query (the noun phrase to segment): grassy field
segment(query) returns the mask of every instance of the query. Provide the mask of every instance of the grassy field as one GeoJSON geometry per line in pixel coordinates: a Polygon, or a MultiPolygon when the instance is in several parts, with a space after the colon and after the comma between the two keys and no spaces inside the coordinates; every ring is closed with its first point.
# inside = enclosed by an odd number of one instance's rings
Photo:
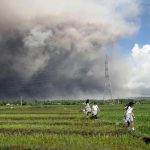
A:
{"type": "Polygon", "coordinates": [[[35,107],[31,106],[22,106],[24,107],[16,106],[10,109],[10,106],[0,106],[0,149],[9,149],[13,150],[20,149],[27,149],[46,150],[44,149],[53,150],[116,150],[146,150],[150,149],[150,144],[146,144],[143,140],[150,136],[150,104],[136,104],[134,112],[135,114],[135,131],[126,128],[123,124],[123,105],[99,105],[101,110],[98,115],[98,119],[94,120],[86,117],[82,111],[85,105],[61,105],[39,106],[35,107]]]}

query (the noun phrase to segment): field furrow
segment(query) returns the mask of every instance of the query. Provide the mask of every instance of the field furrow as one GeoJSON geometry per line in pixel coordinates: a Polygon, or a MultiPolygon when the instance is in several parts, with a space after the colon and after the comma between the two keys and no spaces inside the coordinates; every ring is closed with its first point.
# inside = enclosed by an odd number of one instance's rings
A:
{"type": "Polygon", "coordinates": [[[48,107],[17,107],[12,109],[8,108],[0,108],[0,149],[15,150],[35,150],[79,150],[77,149],[86,150],[138,150],[149,150],[150,146],[149,142],[150,140],[149,135],[149,123],[148,108],[146,105],[147,110],[139,107],[135,112],[136,116],[135,125],[136,131],[132,131],[131,128],[126,128],[122,120],[123,112],[120,106],[116,105],[103,106],[100,113],[98,115],[98,119],[93,119],[89,116],[88,118],[82,111],[83,108],[79,105],[74,106],[74,105],[67,106],[65,105],[53,105],[48,107]]]}

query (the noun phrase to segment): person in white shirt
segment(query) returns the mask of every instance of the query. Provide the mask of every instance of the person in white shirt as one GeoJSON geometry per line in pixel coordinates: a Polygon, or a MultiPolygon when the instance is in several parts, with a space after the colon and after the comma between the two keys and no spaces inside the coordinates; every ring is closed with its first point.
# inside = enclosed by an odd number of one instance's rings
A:
{"type": "Polygon", "coordinates": [[[87,115],[88,116],[91,112],[91,108],[89,103],[89,99],[87,99],[85,105],[86,103],[85,109],[83,110],[87,115]]]}
{"type": "Polygon", "coordinates": [[[99,108],[96,102],[94,102],[94,105],[92,107],[92,117],[96,119],[97,119],[97,114],[99,110],[99,108]]]}
{"type": "Polygon", "coordinates": [[[126,122],[128,127],[130,126],[131,123],[132,129],[132,130],[136,130],[134,128],[134,118],[133,107],[134,103],[132,102],[130,102],[126,105],[125,110],[126,108],[125,122],[126,122]]]}

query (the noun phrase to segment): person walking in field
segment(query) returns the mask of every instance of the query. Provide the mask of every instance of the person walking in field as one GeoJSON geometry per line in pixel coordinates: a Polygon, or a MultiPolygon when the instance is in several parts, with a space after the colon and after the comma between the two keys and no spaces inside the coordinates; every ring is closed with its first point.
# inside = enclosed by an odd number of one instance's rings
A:
{"type": "Polygon", "coordinates": [[[131,124],[132,130],[135,130],[134,125],[134,116],[133,109],[134,103],[133,102],[129,102],[124,108],[126,110],[125,121],[126,122],[128,127],[130,127],[130,123],[131,124]]]}
{"type": "Polygon", "coordinates": [[[86,105],[84,110],[82,110],[86,113],[87,117],[90,113],[91,115],[91,108],[89,103],[89,99],[87,99],[85,105],[86,105]]]}
{"type": "Polygon", "coordinates": [[[97,114],[99,110],[99,108],[96,102],[95,101],[92,107],[92,118],[98,119],[97,118],[97,114]]]}

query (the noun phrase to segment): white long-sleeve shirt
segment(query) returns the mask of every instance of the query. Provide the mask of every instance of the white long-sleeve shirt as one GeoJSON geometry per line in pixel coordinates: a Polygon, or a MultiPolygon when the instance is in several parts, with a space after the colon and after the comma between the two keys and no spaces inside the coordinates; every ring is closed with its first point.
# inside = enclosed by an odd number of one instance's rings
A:
{"type": "Polygon", "coordinates": [[[98,106],[97,105],[93,105],[92,108],[93,111],[98,111],[98,106]]]}
{"type": "Polygon", "coordinates": [[[99,107],[97,105],[93,105],[92,108],[92,113],[93,115],[97,115],[97,114],[99,107]]]}
{"type": "Polygon", "coordinates": [[[131,114],[133,110],[133,108],[129,106],[127,110],[126,114],[131,114]]]}

